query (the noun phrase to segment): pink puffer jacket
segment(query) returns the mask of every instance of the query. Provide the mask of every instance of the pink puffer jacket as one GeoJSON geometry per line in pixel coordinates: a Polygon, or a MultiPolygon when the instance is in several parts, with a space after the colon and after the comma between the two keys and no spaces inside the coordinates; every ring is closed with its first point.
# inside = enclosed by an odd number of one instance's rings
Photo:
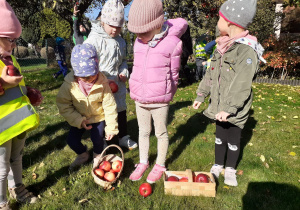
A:
{"type": "Polygon", "coordinates": [[[130,95],[132,99],[141,103],[166,103],[171,101],[177,89],[178,80],[180,65],[180,57],[182,53],[182,43],[180,38],[187,28],[187,21],[181,18],[171,19],[165,22],[169,25],[168,33],[154,48],[136,39],[134,47],[134,60],[133,71],[130,77],[129,83],[130,91],[130,95]]]}

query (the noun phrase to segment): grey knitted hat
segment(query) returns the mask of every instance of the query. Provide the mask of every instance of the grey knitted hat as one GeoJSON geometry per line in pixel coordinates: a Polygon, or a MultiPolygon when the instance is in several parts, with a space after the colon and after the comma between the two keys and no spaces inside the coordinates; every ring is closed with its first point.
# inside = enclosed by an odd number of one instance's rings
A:
{"type": "Polygon", "coordinates": [[[252,21],[256,13],[256,10],[257,0],[227,0],[221,7],[219,11],[220,16],[222,16],[225,20],[230,22],[242,28],[247,28],[247,27],[252,21]]]}
{"type": "Polygon", "coordinates": [[[101,12],[101,21],[109,25],[117,27],[122,27],[122,26],[124,22],[124,6],[121,0],[108,0],[104,5],[101,12]]]}

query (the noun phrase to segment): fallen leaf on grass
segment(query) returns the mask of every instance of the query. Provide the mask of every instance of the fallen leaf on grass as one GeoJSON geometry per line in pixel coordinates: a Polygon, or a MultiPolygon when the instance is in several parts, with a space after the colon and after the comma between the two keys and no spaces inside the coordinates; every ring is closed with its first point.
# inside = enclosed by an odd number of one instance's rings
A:
{"type": "Polygon", "coordinates": [[[297,148],[299,146],[294,146],[296,145],[292,146],[292,148],[297,148]]]}
{"type": "Polygon", "coordinates": [[[206,141],[207,141],[207,138],[206,137],[202,137],[203,140],[206,141]]]}
{"type": "Polygon", "coordinates": [[[40,200],[42,198],[40,194],[39,193],[38,197],[40,200]]]}
{"type": "Polygon", "coordinates": [[[265,162],[265,158],[264,155],[261,155],[260,158],[262,162],[265,162]]]}
{"type": "Polygon", "coordinates": [[[43,107],[39,107],[40,110],[43,110],[45,108],[43,107]]]}
{"type": "Polygon", "coordinates": [[[294,116],[293,119],[298,119],[298,116],[294,116]]]}
{"type": "Polygon", "coordinates": [[[37,167],[35,166],[33,170],[32,171],[32,172],[36,172],[35,171],[37,167]]]}
{"type": "Polygon", "coordinates": [[[273,162],[273,158],[270,157],[270,161],[273,162]]]}
{"type": "Polygon", "coordinates": [[[43,167],[45,165],[44,162],[41,162],[39,166],[39,168],[43,167]]]}
{"type": "Polygon", "coordinates": [[[38,175],[36,173],[32,173],[32,179],[35,180],[37,179],[38,175]]]}
{"type": "Polygon", "coordinates": [[[292,97],[288,97],[288,100],[292,100],[292,97]]]}
{"type": "Polygon", "coordinates": [[[231,189],[227,186],[222,187],[225,189],[231,189]]]}
{"type": "Polygon", "coordinates": [[[249,146],[253,146],[253,143],[248,143],[249,146]]]}
{"type": "Polygon", "coordinates": [[[268,169],[269,167],[268,163],[264,162],[264,166],[268,169]]]}
{"type": "Polygon", "coordinates": [[[289,155],[292,156],[296,156],[296,153],[294,152],[290,152],[289,155]]]}
{"type": "Polygon", "coordinates": [[[117,187],[121,187],[120,186],[122,182],[119,180],[117,186],[117,187]]]}
{"type": "Polygon", "coordinates": [[[238,170],[237,175],[243,175],[243,170],[238,170]]]}
{"type": "Polygon", "coordinates": [[[81,204],[88,202],[88,199],[83,199],[78,202],[81,204]]]}

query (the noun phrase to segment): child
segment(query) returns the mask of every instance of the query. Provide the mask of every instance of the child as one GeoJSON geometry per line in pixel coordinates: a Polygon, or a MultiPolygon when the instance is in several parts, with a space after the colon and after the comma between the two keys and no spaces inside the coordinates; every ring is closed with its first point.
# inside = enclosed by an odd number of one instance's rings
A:
{"type": "Polygon", "coordinates": [[[218,22],[218,26],[221,36],[218,42],[217,49],[214,54],[211,61],[211,65],[200,84],[197,91],[197,97],[192,107],[197,110],[206,97],[210,94],[210,103],[208,107],[204,112],[207,117],[216,120],[215,160],[215,164],[211,167],[211,173],[218,177],[225,165],[225,184],[232,186],[237,186],[236,173],[237,164],[240,153],[240,140],[242,130],[248,118],[248,114],[251,107],[253,95],[251,88],[252,81],[255,74],[259,68],[259,59],[264,61],[262,57],[263,49],[255,37],[249,35],[247,28],[248,24],[252,22],[256,12],[256,0],[242,1],[227,0],[221,7],[219,12],[220,18],[218,22]],[[227,159],[224,158],[227,151],[227,159]]]}
{"type": "Polygon", "coordinates": [[[60,37],[57,37],[56,40],[55,53],[56,59],[60,68],[60,69],[57,73],[53,74],[53,76],[55,79],[61,74],[63,74],[64,78],[67,74],[68,68],[67,68],[65,52],[65,47],[63,45],[64,39],[60,37]]]}
{"type": "Polygon", "coordinates": [[[83,23],[79,23],[78,19],[78,15],[79,11],[77,5],[75,5],[74,7],[73,14],[73,18],[72,16],[73,22],[73,41],[75,45],[80,44],[81,44],[86,40],[89,33],[89,32],[86,27],[83,23]]]}
{"type": "Polygon", "coordinates": [[[126,99],[126,85],[125,83],[129,77],[129,73],[126,58],[126,44],[124,39],[119,35],[124,21],[124,7],[120,0],[108,0],[102,8],[101,15],[96,21],[92,21],[92,28],[87,40],[83,43],[90,43],[96,48],[99,60],[99,67],[101,71],[109,80],[113,80],[118,86],[119,90],[114,95],[117,105],[119,134],[118,134],[120,146],[127,148],[131,150],[137,147],[137,143],[131,140],[127,132],[126,99]]]}
{"type": "Polygon", "coordinates": [[[134,46],[134,62],[133,71],[129,80],[130,94],[131,98],[135,100],[137,117],[139,128],[139,149],[140,163],[136,165],[136,168],[130,176],[131,181],[136,181],[140,179],[148,167],[149,138],[151,130],[151,118],[153,118],[157,140],[157,158],[156,163],[152,170],[147,177],[147,182],[153,183],[161,178],[163,171],[166,171],[165,163],[169,141],[168,139],[167,124],[169,105],[177,89],[178,80],[180,65],[180,57],[182,53],[182,42],[180,38],[187,28],[187,21],[181,18],[168,20],[164,23],[164,17],[163,6],[161,0],[134,0],[129,11],[129,17],[128,28],[131,32],[136,33],[137,37],[134,46]]]}
{"type": "Polygon", "coordinates": [[[87,162],[89,158],[89,154],[86,147],[81,142],[81,138],[86,129],[91,131],[91,139],[93,143],[94,159],[94,166],[96,165],[103,148],[103,136],[104,128],[105,126],[106,140],[111,140],[118,132],[116,104],[107,80],[104,74],[100,73],[98,67],[98,59],[96,50],[91,44],[83,44],[81,45],[77,45],[72,49],[71,61],[73,72],[71,72],[65,77],[65,81],[60,88],[57,97],[56,102],[60,113],[71,126],[67,140],[67,142],[71,149],[75,151],[78,156],[70,166],[70,170],[87,162]]]}
{"type": "Polygon", "coordinates": [[[20,67],[12,53],[12,49],[16,47],[16,41],[21,34],[22,30],[21,24],[9,4],[4,0],[0,0],[0,82],[0,164],[0,209],[10,209],[10,208],[7,198],[7,187],[8,185],[10,197],[22,203],[34,203],[38,199],[33,194],[26,189],[22,181],[22,152],[23,150],[27,132],[35,128],[39,125],[39,117],[31,104],[29,99],[26,95],[27,91],[23,77],[24,76],[8,76],[8,65],[13,65],[21,71],[20,67]]]}

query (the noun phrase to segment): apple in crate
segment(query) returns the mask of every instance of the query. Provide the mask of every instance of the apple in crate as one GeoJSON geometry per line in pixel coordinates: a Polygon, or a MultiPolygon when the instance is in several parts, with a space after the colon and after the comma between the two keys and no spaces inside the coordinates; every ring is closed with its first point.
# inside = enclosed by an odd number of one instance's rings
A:
{"type": "Polygon", "coordinates": [[[209,183],[209,179],[208,175],[201,173],[200,173],[196,176],[195,181],[196,182],[205,183],[209,183]]]}
{"type": "Polygon", "coordinates": [[[122,162],[123,161],[117,160],[113,162],[112,165],[112,170],[115,172],[120,172],[120,171],[122,167],[122,162]]]}
{"type": "Polygon", "coordinates": [[[114,173],[112,172],[106,172],[104,175],[104,179],[109,182],[112,182],[115,178],[116,177],[114,173]]]}
{"type": "Polygon", "coordinates": [[[105,173],[103,169],[96,168],[94,171],[94,172],[98,177],[103,178],[105,173]]]}
{"type": "Polygon", "coordinates": [[[169,176],[167,179],[167,181],[176,181],[176,182],[180,180],[175,176],[169,176]]]}
{"type": "Polygon", "coordinates": [[[188,182],[188,178],[184,177],[183,176],[180,180],[179,178],[179,182],[188,182]]]}
{"type": "Polygon", "coordinates": [[[99,164],[99,169],[102,169],[106,172],[110,171],[111,167],[111,163],[108,161],[102,161],[100,165],[99,164]]]}
{"type": "Polygon", "coordinates": [[[152,188],[150,184],[148,183],[144,183],[140,185],[139,190],[140,196],[141,194],[144,198],[149,196],[152,192],[152,188]]]}
{"type": "Polygon", "coordinates": [[[8,65],[7,68],[7,74],[10,76],[21,76],[20,72],[19,71],[17,67],[16,69],[16,67],[12,65],[8,65]]]}

